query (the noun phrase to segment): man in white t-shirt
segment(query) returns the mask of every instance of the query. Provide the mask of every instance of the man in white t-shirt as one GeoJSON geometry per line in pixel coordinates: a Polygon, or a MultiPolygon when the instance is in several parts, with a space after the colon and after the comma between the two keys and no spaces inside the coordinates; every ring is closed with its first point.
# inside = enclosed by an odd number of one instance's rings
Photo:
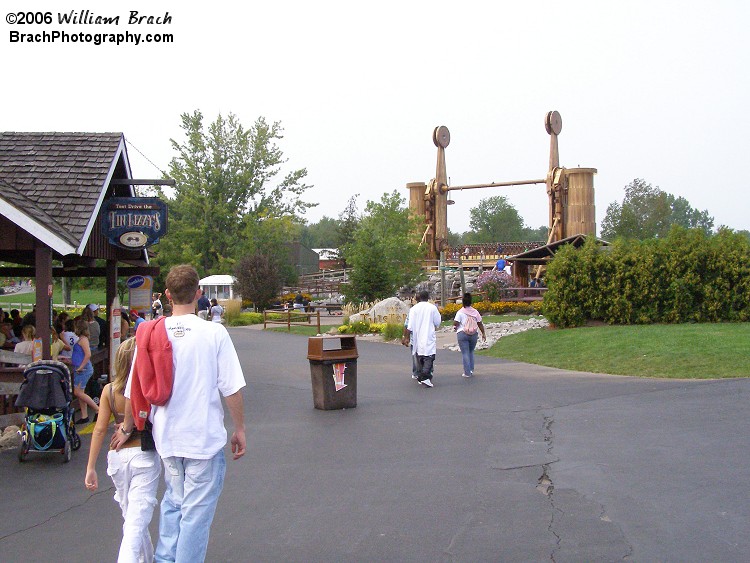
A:
{"type": "MultiPolygon", "coordinates": [[[[235,460],[243,457],[246,447],[242,391],[245,381],[236,351],[226,329],[219,323],[206,323],[194,314],[200,293],[198,273],[191,265],[172,267],[166,279],[166,296],[173,305],[173,314],[163,320],[171,348],[174,370],[171,396],[164,406],[151,406],[154,443],[164,463],[166,490],[161,505],[159,539],[155,553],[156,561],[201,561],[205,559],[210,527],[222,488],[226,466],[223,449],[227,440],[221,396],[229,409],[234,428],[230,441],[235,460]]],[[[118,433],[127,438],[132,430],[132,418],[127,417],[118,433]]],[[[124,395],[130,397],[130,379],[124,395]]]]}
{"type": "Polygon", "coordinates": [[[410,309],[402,343],[408,344],[410,335],[412,342],[412,352],[416,357],[419,372],[417,376],[419,383],[427,387],[433,387],[432,378],[432,373],[436,352],[436,329],[441,325],[441,316],[436,306],[428,301],[429,293],[424,289],[418,293],[419,302],[410,309]]]}

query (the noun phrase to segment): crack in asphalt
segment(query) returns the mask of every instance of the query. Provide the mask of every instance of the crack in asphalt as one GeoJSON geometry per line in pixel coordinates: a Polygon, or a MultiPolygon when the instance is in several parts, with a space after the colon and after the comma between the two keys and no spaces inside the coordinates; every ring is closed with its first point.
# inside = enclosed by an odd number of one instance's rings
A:
{"type": "MultiPolygon", "coordinates": [[[[555,548],[550,554],[550,560],[555,563],[555,555],[561,545],[562,538],[555,530],[555,512],[562,512],[555,506],[554,497],[554,484],[550,476],[550,467],[553,462],[542,465],[542,474],[539,479],[536,487],[539,492],[546,496],[549,501],[551,509],[550,519],[548,527],[548,531],[555,537],[555,548]]],[[[553,447],[553,437],[552,426],[554,423],[554,416],[544,416],[543,430],[544,440],[547,445],[547,454],[551,456],[553,447]]]]}
{"type": "MultiPolygon", "coordinates": [[[[508,411],[513,414],[520,414],[532,412],[537,412],[544,409],[555,409],[566,408],[619,398],[645,395],[653,393],[689,390],[695,389],[698,384],[706,385],[727,383],[727,380],[714,380],[710,381],[702,380],[695,380],[696,387],[687,385],[683,386],[655,389],[641,390],[620,394],[616,394],[563,404],[555,405],[538,405],[534,407],[508,411]]],[[[631,377],[629,376],[620,376],[623,377],[631,377]]]]}
{"type": "Polygon", "coordinates": [[[101,494],[113,491],[115,489],[114,484],[106,489],[102,489],[90,495],[83,502],[75,504],[49,516],[49,517],[44,520],[32,525],[12,532],[3,536],[0,536],[0,541],[7,539],[18,534],[33,530],[48,523],[49,522],[73,510],[84,506],[93,498],[101,494]]]}

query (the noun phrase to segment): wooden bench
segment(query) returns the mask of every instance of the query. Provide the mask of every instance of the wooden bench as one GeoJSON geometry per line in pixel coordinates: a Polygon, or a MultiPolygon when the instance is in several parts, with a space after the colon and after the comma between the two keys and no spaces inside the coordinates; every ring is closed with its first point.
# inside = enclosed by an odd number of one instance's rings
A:
{"type": "Polygon", "coordinates": [[[20,391],[20,387],[23,380],[24,367],[18,366],[13,367],[0,367],[0,414],[8,414],[20,411],[15,406],[15,401],[20,391]]]}

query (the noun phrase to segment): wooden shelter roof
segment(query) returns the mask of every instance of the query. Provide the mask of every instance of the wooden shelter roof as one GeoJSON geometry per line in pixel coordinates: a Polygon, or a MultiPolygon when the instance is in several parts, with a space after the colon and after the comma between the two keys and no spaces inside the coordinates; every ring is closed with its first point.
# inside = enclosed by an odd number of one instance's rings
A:
{"type": "MultiPolygon", "coordinates": [[[[508,261],[533,265],[542,265],[548,263],[561,246],[571,244],[577,248],[583,245],[587,239],[587,235],[582,234],[578,234],[554,242],[507,258],[508,261]]],[[[609,246],[609,242],[600,239],[596,241],[603,246],[609,246]]]]}
{"type": "Polygon", "coordinates": [[[135,195],[129,185],[110,186],[111,179],[131,179],[131,173],[123,133],[0,132],[0,231],[5,234],[15,232],[15,241],[7,240],[0,244],[0,252],[5,259],[19,263],[29,263],[33,254],[25,233],[49,247],[58,258],[73,255],[124,260],[133,264],[147,264],[147,257],[144,251],[117,250],[101,241],[99,213],[105,197],[135,195]]]}

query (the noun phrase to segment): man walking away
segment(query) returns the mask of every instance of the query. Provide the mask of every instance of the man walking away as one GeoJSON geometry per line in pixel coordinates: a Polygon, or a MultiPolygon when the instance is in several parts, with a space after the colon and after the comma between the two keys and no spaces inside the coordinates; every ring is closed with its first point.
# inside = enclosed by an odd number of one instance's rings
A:
{"type": "MultiPolygon", "coordinates": [[[[153,321],[153,330],[145,330],[146,323],[138,329],[136,357],[126,393],[131,400],[137,428],[142,428],[147,416],[152,420],[155,446],[164,463],[166,488],[161,506],[158,543],[155,554],[156,561],[199,562],[205,559],[211,525],[223,484],[226,466],[223,449],[227,440],[221,396],[229,409],[234,428],[230,442],[235,461],[243,456],[246,448],[242,390],[246,383],[238,357],[228,333],[222,324],[204,322],[194,314],[200,293],[198,273],[190,264],[172,267],[166,279],[166,296],[174,306],[172,316],[153,321]],[[143,391],[166,382],[173,373],[171,396],[160,406],[151,405],[143,404],[143,391]],[[157,366],[164,366],[163,357],[171,345],[173,371],[165,376],[157,366]],[[143,363],[138,361],[141,354],[149,355],[143,363]]],[[[127,417],[120,432],[126,436],[132,429],[127,417]]]]}
{"type": "Polygon", "coordinates": [[[208,320],[208,314],[211,307],[211,302],[205,294],[205,290],[201,290],[201,297],[199,298],[197,306],[198,310],[198,316],[204,320],[208,320]]]}
{"type": "Polygon", "coordinates": [[[413,306],[409,313],[408,322],[404,336],[408,346],[408,337],[412,334],[412,353],[416,356],[419,369],[418,378],[419,383],[427,387],[433,387],[432,378],[432,370],[436,354],[436,329],[441,325],[441,316],[436,306],[428,301],[429,293],[425,290],[421,290],[418,295],[419,302],[413,306]]]}

